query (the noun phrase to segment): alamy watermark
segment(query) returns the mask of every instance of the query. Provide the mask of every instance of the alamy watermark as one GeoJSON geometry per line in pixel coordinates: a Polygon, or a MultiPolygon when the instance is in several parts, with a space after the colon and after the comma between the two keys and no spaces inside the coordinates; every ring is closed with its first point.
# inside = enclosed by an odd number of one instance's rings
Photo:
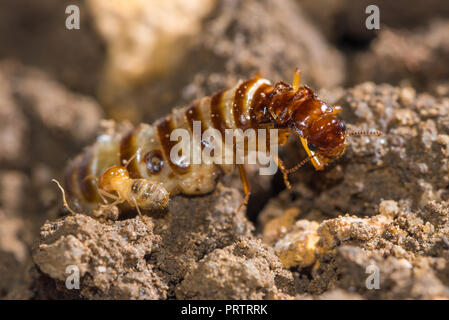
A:
{"type": "Polygon", "coordinates": [[[380,28],[380,10],[378,6],[376,5],[370,5],[366,7],[365,12],[365,13],[370,15],[365,19],[365,25],[368,30],[372,30],[374,29],[379,30],[380,28]]]}
{"type": "Polygon", "coordinates": [[[65,21],[65,25],[68,30],[72,30],[74,29],[79,30],[80,28],[80,10],[78,6],[76,5],[68,5],[66,8],[65,13],[69,15],[66,19],[65,21]]]}
{"type": "Polygon", "coordinates": [[[68,274],[68,275],[65,282],[66,288],[70,290],[75,289],[79,290],[80,288],[80,272],[79,268],[75,265],[70,265],[66,267],[65,273],[68,274]]]}
{"type": "Polygon", "coordinates": [[[378,267],[374,264],[371,264],[366,267],[365,273],[370,275],[366,278],[365,284],[366,288],[370,290],[376,289],[380,289],[380,271],[378,267]]]}
{"type": "Polygon", "coordinates": [[[202,132],[201,127],[201,121],[193,121],[193,138],[187,129],[179,128],[172,131],[169,140],[178,142],[171,148],[170,155],[170,160],[175,164],[181,167],[186,167],[192,164],[244,164],[246,158],[246,163],[251,164],[259,164],[262,166],[259,170],[260,175],[272,175],[276,173],[277,169],[277,165],[273,160],[278,156],[278,129],[258,129],[257,130],[251,128],[244,131],[241,129],[225,129],[224,145],[222,133],[218,130],[214,128],[210,128],[202,132]]]}

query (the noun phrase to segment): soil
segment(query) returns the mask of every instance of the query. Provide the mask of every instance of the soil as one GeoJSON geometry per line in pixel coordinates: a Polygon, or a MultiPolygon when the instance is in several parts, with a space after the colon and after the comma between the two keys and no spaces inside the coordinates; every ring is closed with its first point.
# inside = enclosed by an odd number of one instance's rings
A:
{"type": "MultiPolygon", "coordinates": [[[[119,9],[108,1],[70,1],[81,8],[81,29],[65,30],[65,4],[59,0],[42,0],[38,6],[27,0],[1,2],[0,40],[0,298],[7,299],[449,299],[449,40],[449,14],[445,1],[433,0],[431,5],[408,5],[402,14],[394,14],[399,6],[380,1],[382,29],[370,32],[364,28],[365,10],[362,2],[355,7],[352,1],[306,0],[209,0],[204,4],[174,0],[170,9],[159,7],[146,11],[147,2],[136,1],[119,9]],[[382,137],[352,136],[344,156],[319,173],[309,163],[290,177],[292,190],[284,188],[281,175],[259,176],[257,168],[247,166],[252,192],[248,207],[237,210],[242,198],[242,186],[237,174],[223,178],[212,193],[202,196],[174,196],[167,210],[139,216],[136,212],[119,213],[118,207],[99,207],[96,216],[83,213],[72,215],[63,209],[60,191],[50,179],[61,179],[64,165],[107,128],[153,121],[177,107],[260,72],[266,79],[290,82],[296,65],[302,69],[302,82],[312,86],[324,100],[343,107],[341,115],[349,130],[381,130],[382,137]],[[80,289],[67,289],[68,265],[79,268],[80,289]],[[370,289],[371,272],[379,274],[379,289],[370,289]]],[[[299,141],[292,137],[279,154],[289,167],[306,157],[299,141]]]]}

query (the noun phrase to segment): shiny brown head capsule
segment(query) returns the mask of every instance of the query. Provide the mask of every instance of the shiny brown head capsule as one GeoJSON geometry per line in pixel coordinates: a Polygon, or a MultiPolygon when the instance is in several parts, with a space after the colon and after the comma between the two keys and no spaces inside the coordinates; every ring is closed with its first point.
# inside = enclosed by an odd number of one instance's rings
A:
{"type": "Polygon", "coordinates": [[[302,143],[312,163],[317,170],[322,170],[331,161],[339,157],[344,153],[346,146],[346,127],[343,121],[337,118],[336,114],[340,112],[341,108],[337,107],[332,107],[320,100],[314,94],[303,104],[306,108],[298,107],[298,110],[292,120],[291,127],[298,133],[301,138],[302,143]],[[307,116],[302,111],[307,108],[310,112],[307,116]],[[304,121],[308,124],[307,128],[303,128],[304,121]]]}

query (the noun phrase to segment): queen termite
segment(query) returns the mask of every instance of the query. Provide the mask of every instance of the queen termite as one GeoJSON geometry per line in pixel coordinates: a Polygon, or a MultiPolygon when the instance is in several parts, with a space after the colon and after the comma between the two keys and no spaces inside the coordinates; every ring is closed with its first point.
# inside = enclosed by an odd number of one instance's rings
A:
{"type": "MultiPolygon", "coordinates": [[[[342,155],[346,149],[348,136],[361,135],[381,135],[380,131],[361,131],[347,132],[345,124],[336,117],[341,110],[340,106],[332,106],[321,100],[308,86],[300,86],[300,70],[295,69],[292,86],[280,81],[272,86],[269,81],[258,76],[238,84],[230,89],[218,92],[211,96],[198,99],[186,107],[173,110],[171,114],[157,121],[152,125],[142,124],[123,135],[119,134],[103,135],[68,165],[65,177],[65,189],[70,197],[92,205],[98,204],[102,200],[112,204],[127,203],[138,210],[165,209],[169,199],[169,194],[200,195],[211,192],[215,187],[217,178],[223,173],[231,173],[235,165],[208,163],[195,164],[172,161],[170,151],[175,143],[170,140],[170,134],[174,129],[183,128],[192,132],[194,120],[200,122],[202,132],[213,127],[225,136],[225,129],[273,128],[279,131],[277,144],[284,145],[288,136],[293,133],[298,135],[308,157],[289,170],[277,156],[274,160],[283,175],[286,187],[290,188],[288,176],[310,161],[316,170],[323,170],[328,164],[342,155]]],[[[243,164],[237,164],[245,195],[240,207],[249,201],[250,188],[243,164]]],[[[65,206],[69,208],[65,200],[65,206]]]]}

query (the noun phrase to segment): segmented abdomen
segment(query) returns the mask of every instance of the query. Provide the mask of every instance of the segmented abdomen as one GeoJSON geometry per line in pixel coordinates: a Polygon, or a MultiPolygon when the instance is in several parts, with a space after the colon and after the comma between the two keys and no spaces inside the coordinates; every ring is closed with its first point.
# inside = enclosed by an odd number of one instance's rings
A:
{"type": "Polygon", "coordinates": [[[135,179],[132,183],[130,190],[129,199],[135,199],[138,206],[145,210],[150,210],[160,208],[164,208],[167,204],[169,200],[169,195],[162,183],[158,182],[149,181],[144,179],[135,179]]]}
{"type": "Polygon", "coordinates": [[[99,201],[96,178],[113,165],[122,165],[132,158],[127,167],[131,178],[138,179],[149,179],[163,183],[164,187],[172,194],[180,193],[189,194],[203,194],[212,191],[215,186],[216,179],[221,172],[228,173],[233,169],[233,165],[199,164],[171,162],[170,151],[177,141],[170,141],[170,135],[173,129],[182,128],[188,130],[193,138],[193,121],[200,121],[202,133],[209,128],[215,128],[221,132],[224,142],[226,129],[240,129],[245,130],[249,128],[257,129],[260,123],[267,117],[266,102],[267,97],[273,89],[268,80],[255,78],[238,84],[232,88],[195,101],[187,107],[173,110],[171,114],[155,122],[152,126],[145,124],[140,125],[125,135],[101,135],[96,142],[70,163],[66,172],[65,187],[70,196],[88,203],[95,203],[99,201]]]}

